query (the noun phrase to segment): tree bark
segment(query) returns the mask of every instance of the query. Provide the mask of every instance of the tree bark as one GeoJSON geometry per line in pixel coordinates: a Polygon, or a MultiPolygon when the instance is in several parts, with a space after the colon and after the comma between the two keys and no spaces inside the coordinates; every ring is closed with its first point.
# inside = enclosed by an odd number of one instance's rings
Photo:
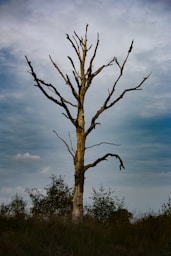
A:
{"type": "Polygon", "coordinates": [[[73,222],[78,223],[82,221],[83,213],[83,202],[84,182],[84,167],[85,147],[85,135],[83,130],[82,132],[82,128],[77,128],[77,150],[75,156],[74,162],[75,172],[75,181],[74,188],[73,205],[73,209],[72,218],[73,222]]]}
{"type": "Polygon", "coordinates": [[[73,205],[72,220],[74,223],[78,223],[82,222],[83,214],[83,202],[84,182],[84,172],[85,174],[84,168],[85,148],[85,143],[86,139],[85,132],[84,108],[84,86],[82,86],[80,92],[80,100],[78,108],[77,121],[76,129],[77,141],[77,147],[74,160],[75,174],[74,194],[73,199],[73,205]]]}
{"type": "Polygon", "coordinates": [[[83,200],[84,178],[84,173],[81,169],[80,172],[75,174],[75,185],[74,189],[73,204],[72,221],[77,224],[81,222],[82,222],[83,214],[83,200]]]}

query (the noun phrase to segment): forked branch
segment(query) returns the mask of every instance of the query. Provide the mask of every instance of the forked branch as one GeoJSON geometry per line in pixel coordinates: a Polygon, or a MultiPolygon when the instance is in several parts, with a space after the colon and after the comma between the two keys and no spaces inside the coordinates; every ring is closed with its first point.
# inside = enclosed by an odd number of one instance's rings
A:
{"type": "MultiPolygon", "coordinates": [[[[141,90],[141,87],[151,74],[151,73],[147,76],[141,80],[141,81],[137,86],[126,89],[119,95],[116,99],[112,100],[112,96],[113,96],[117,85],[119,81],[123,75],[123,72],[129,56],[133,48],[133,41],[132,41],[128,51],[127,55],[122,64],[122,66],[118,61],[116,57],[115,57],[106,65],[104,65],[97,70],[97,71],[90,76],[93,77],[93,74],[96,75],[105,67],[112,65],[114,61],[116,61],[115,62],[119,68],[120,71],[118,76],[114,82],[112,89],[109,92],[108,90],[108,95],[105,100],[101,106],[97,111],[93,117],[92,117],[90,125],[86,132],[86,136],[96,127],[97,123],[96,121],[102,113],[106,110],[110,108],[123,98],[125,94],[131,91],[141,90]]],[[[91,79],[90,83],[92,81],[91,79]]]]}
{"type": "Polygon", "coordinates": [[[119,97],[112,102],[108,105],[107,104],[106,109],[110,108],[111,107],[121,99],[122,99],[125,94],[131,91],[141,90],[141,87],[144,82],[150,77],[151,73],[147,76],[145,77],[144,77],[142,81],[136,86],[132,88],[125,89],[119,96],[119,97]]]}

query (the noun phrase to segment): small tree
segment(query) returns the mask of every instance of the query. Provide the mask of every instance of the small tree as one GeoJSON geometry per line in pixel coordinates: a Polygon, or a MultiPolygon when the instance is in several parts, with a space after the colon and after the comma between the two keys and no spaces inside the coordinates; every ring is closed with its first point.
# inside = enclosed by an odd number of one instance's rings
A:
{"type": "Polygon", "coordinates": [[[109,220],[113,213],[120,209],[124,207],[124,199],[120,200],[119,199],[117,196],[114,196],[114,191],[111,191],[110,187],[108,190],[106,190],[102,187],[104,186],[100,186],[100,187],[97,191],[94,187],[93,190],[93,192],[91,197],[88,197],[91,199],[92,203],[92,204],[86,207],[85,206],[87,214],[99,222],[104,223],[105,223],[109,220]]]}
{"type": "Polygon", "coordinates": [[[45,197],[37,188],[34,188],[30,189],[26,189],[26,191],[29,195],[32,202],[32,205],[30,211],[32,215],[37,216],[42,216],[46,214],[46,202],[45,197]]]}
{"type": "Polygon", "coordinates": [[[171,216],[171,199],[169,196],[167,203],[164,203],[162,206],[162,212],[164,215],[171,216]]]}
{"type": "Polygon", "coordinates": [[[97,39],[95,47],[90,58],[88,55],[93,46],[88,44],[88,25],[86,25],[85,35],[82,37],[75,32],[71,38],[67,33],[66,37],[73,48],[79,64],[78,67],[70,56],[68,56],[72,69],[72,74],[74,79],[74,83],[68,74],[65,75],[63,72],[50,56],[50,60],[57,71],[62,78],[65,84],[70,90],[74,98],[74,101],[70,101],[65,96],[61,94],[60,90],[52,84],[45,81],[39,78],[27,56],[26,55],[26,60],[30,69],[30,72],[33,77],[35,84],[48,99],[64,110],[64,115],[71,123],[75,129],[76,137],[76,147],[74,150],[72,142],[68,143],[55,132],[59,139],[63,141],[73,160],[75,171],[74,175],[75,179],[73,202],[73,209],[72,218],[75,223],[82,221],[83,213],[83,202],[84,182],[85,172],[89,169],[96,166],[101,162],[105,160],[109,157],[113,157],[119,160],[119,169],[125,168],[123,162],[119,155],[114,153],[107,153],[90,163],[85,163],[85,156],[87,149],[103,144],[111,144],[113,143],[102,142],[88,147],[86,143],[89,136],[99,123],[98,118],[107,110],[111,108],[116,104],[129,92],[140,90],[144,82],[148,79],[149,75],[141,80],[137,85],[123,90],[122,92],[115,96],[115,92],[117,89],[117,85],[123,75],[125,66],[133,47],[133,40],[130,46],[127,55],[121,64],[115,56],[107,63],[100,66],[96,69],[93,67],[99,45],[99,35],[97,35],[97,39]],[[93,113],[87,126],[85,124],[85,100],[87,93],[95,78],[105,69],[113,65],[114,63],[120,72],[114,81],[111,89],[108,89],[107,94],[101,105],[94,114],[93,113]],[[77,112],[73,111],[74,108],[77,112]]]}
{"type": "Polygon", "coordinates": [[[108,220],[109,223],[112,224],[114,223],[116,226],[118,223],[119,227],[121,224],[129,224],[131,219],[133,218],[133,214],[126,209],[124,208],[118,208],[117,210],[112,213],[108,220]]]}
{"type": "Polygon", "coordinates": [[[21,217],[25,217],[26,213],[26,206],[27,204],[22,197],[16,194],[15,196],[10,203],[5,205],[4,202],[0,207],[0,215],[6,217],[17,217],[15,218],[21,217]]]}
{"type": "Polygon", "coordinates": [[[0,207],[0,216],[3,217],[10,217],[10,208],[8,204],[2,203],[0,207]]]}
{"type": "Polygon", "coordinates": [[[46,202],[47,212],[50,214],[54,213],[57,215],[61,216],[71,214],[72,210],[72,202],[73,196],[72,189],[68,187],[69,186],[65,184],[63,179],[60,175],[58,179],[57,177],[53,175],[51,178],[51,184],[45,188],[47,196],[46,197],[46,202]]]}
{"type": "Polygon", "coordinates": [[[47,217],[52,215],[61,216],[71,214],[72,210],[72,200],[73,196],[72,189],[67,186],[64,182],[63,178],[61,176],[57,177],[53,175],[49,178],[51,178],[51,184],[45,187],[46,194],[42,194],[38,189],[30,189],[32,190],[27,189],[27,191],[32,201],[32,205],[31,212],[34,215],[41,216],[45,216],[47,217]]]}

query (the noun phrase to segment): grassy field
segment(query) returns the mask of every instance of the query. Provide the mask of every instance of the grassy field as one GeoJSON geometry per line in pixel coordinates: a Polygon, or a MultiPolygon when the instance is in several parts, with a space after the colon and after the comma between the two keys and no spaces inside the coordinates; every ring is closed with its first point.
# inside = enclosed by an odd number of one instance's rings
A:
{"type": "Polygon", "coordinates": [[[72,224],[69,220],[65,220],[59,217],[53,217],[48,220],[32,217],[24,218],[23,216],[15,217],[0,217],[0,255],[3,256],[106,256],[141,256],[166,256],[171,255],[171,217],[163,216],[162,215],[156,216],[146,215],[134,223],[126,222],[112,222],[112,220],[107,224],[102,224],[98,223],[92,219],[86,218],[82,224],[76,225],[72,224]]]}

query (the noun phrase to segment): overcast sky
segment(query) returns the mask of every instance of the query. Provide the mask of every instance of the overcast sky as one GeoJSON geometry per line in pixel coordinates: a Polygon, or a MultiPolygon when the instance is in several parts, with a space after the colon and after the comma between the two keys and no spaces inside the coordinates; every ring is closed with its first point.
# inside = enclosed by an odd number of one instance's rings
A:
{"type": "MultiPolygon", "coordinates": [[[[125,196],[126,205],[130,211],[146,212],[152,209],[158,211],[171,195],[171,38],[170,28],[171,20],[171,0],[165,0],[62,0],[0,0],[0,202],[7,202],[17,193],[25,197],[25,189],[34,187],[42,189],[51,182],[49,178],[52,174],[65,176],[65,180],[71,187],[73,183],[73,162],[64,145],[52,131],[55,130],[69,142],[68,132],[70,132],[74,147],[74,130],[72,126],[62,113],[62,109],[46,99],[35,86],[31,76],[24,56],[28,56],[40,78],[57,86],[60,92],[69,98],[70,94],[61,78],[51,64],[49,58],[49,53],[65,73],[72,74],[70,64],[67,59],[68,54],[75,59],[73,49],[66,38],[66,33],[72,35],[74,30],[80,35],[84,37],[85,27],[89,23],[88,39],[89,44],[95,45],[98,31],[100,35],[100,43],[94,68],[106,63],[115,56],[122,62],[127,53],[132,40],[134,39],[134,47],[125,69],[124,77],[118,85],[116,93],[122,90],[136,85],[151,72],[153,73],[143,86],[142,91],[131,92],[111,109],[105,112],[99,119],[100,124],[92,133],[88,142],[87,146],[104,141],[119,144],[121,146],[102,145],[98,148],[89,149],[86,159],[86,164],[92,161],[108,152],[118,153],[124,162],[126,169],[122,171],[119,170],[119,163],[114,159],[110,159],[93,169],[89,169],[86,174],[85,187],[85,202],[90,194],[92,186],[96,188],[102,185],[115,191],[117,196],[121,198],[125,196]]],[[[87,96],[86,107],[86,124],[88,125],[91,115],[102,104],[118,73],[117,66],[113,66],[100,73],[87,96]]]]}

